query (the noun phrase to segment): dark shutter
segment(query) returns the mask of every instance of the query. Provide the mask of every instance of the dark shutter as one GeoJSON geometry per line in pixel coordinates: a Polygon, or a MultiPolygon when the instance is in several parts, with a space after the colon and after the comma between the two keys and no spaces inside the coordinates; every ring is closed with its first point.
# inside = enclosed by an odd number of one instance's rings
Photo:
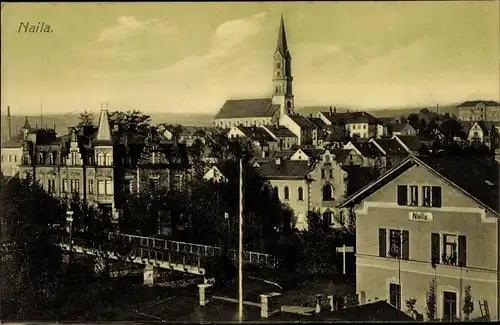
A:
{"type": "Polygon", "coordinates": [[[437,186],[433,186],[432,189],[432,207],[441,207],[441,187],[437,186]]]}
{"type": "Polygon", "coordinates": [[[379,228],[379,256],[382,257],[386,257],[387,250],[386,245],[387,238],[386,233],[386,229],[379,228]]]}
{"type": "Polygon", "coordinates": [[[440,258],[440,235],[437,233],[432,233],[431,236],[431,262],[433,265],[438,264],[439,264],[440,258]]]}
{"type": "Polygon", "coordinates": [[[405,230],[403,230],[402,233],[402,259],[407,260],[409,260],[409,232],[405,230]]]}
{"type": "Polygon", "coordinates": [[[397,197],[397,201],[398,205],[403,206],[407,205],[408,201],[408,195],[407,186],[405,185],[398,185],[397,189],[398,191],[397,197]]]}
{"type": "Polygon", "coordinates": [[[459,234],[458,241],[458,262],[459,266],[465,267],[466,265],[466,236],[460,235],[459,234]]]}

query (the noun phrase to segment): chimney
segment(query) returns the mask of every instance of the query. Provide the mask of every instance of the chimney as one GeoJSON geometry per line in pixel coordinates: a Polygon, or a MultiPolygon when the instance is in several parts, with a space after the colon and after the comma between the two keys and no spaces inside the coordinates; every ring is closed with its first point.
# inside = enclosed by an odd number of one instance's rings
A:
{"type": "Polygon", "coordinates": [[[329,108],[330,116],[334,115],[333,114],[333,111],[331,105],[329,108]]]}
{"type": "Polygon", "coordinates": [[[11,121],[10,106],[7,106],[7,111],[8,127],[8,138],[10,141],[12,137],[11,126],[11,121]]]}

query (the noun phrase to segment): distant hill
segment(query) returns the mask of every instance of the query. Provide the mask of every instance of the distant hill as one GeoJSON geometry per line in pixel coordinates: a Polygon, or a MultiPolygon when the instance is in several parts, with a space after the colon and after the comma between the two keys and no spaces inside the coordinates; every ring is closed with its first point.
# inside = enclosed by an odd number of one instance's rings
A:
{"type": "MultiPolygon", "coordinates": [[[[160,123],[179,124],[187,126],[211,126],[213,123],[213,118],[214,114],[185,114],[163,113],[159,113],[157,114],[150,114],[152,123],[155,125],[160,123]]],[[[68,114],[66,115],[60,114],[43,115],[43,124],[51,128],[55,126],[57,134],[60,135],[67,134],[68,127],[75,126],[78,122],[78,115],[74,114],[68,114]]],[[[14,135],[18,133],[24,124],[25,120],[25,116],[12,116],[11,119],[12,134],[14,135]]],[[[1,115],[1,139],[7,139],[8,135],[8,125],[6,115],[1,115]]],[[[40,126],[40,116],[28,116],[29,123],[33,128],[37,125],[40,126]]],[[[98,116],[96,116],[96,124],[97,122],[98,116]]]]}
{"type": "MultiPolygon", "coordinates": [[[[418,113],[421,109],[426,108],[432,111],[436,112],[436,107],[421,107],[417,108],[415,107],[413,108],[397,108],[375,109],[368,109],[364,110],[376,117],[388,117],[407,116],[413,113],[418,113]]],[[[313,106],[309,107],[305,107],[297,109],[297,112],[305,116],[310,116],[311,114],[314,116],[319,112],[328,112],[330,107],[331,106],[313,106]]],[[[449,113],[450,115],[454,114],[454,115],[458,116],[458,111],[457,104],[448,104],[450,105],[439,106],[439,114],[449,113]]],[[[336,112],[345,112],[349,108],[336,108],[336,112]]],[[[349,111],[363,111],[363,110],[349,109],[349,111]]]]}

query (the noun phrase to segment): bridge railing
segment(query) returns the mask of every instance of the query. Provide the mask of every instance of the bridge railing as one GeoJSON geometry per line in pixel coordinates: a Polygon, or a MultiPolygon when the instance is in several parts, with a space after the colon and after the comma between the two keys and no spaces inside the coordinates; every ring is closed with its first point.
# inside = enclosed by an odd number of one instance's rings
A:
{"type": "MultiPolygon", "coordinates": [[[[186,266],[194,266],[201,267],[201,257],[196,255],[181,255],[166,251],[161,250],[157,250],[141,247],[135,247],[127,254],[129,258],[140,258],[141,260],[145,260],[153,262],[166,262],[170,264],[180,264],[186,266]]],[[[103,247],[95,242],[90,240],[77,238],[72,238],[72,243],[70,243],[69,237],[57,236],[55,240],[61,244],[76,247],[79,247],[83,249],[99,249],[103,247]]]]}
{"type": "MultiPolygon", "coordinates": [[[[248,251],[243,251],[243,262],[245,263],[264,266],[271,267],[277,267],[279,260],[274,256],[270,254],[256,252],[248,251]]],[[[233,260],[238,260],[238,250],[230,250],[230,255],[233,260]]]]}
{"type": "Polygon", "coordinates": [[[126,240],[134,245],[172,251],[181,253],[192,254],[200,256],[212,257],[213,256],[221,256],[221,249],[218,247],[176,241],[132,235],[124,234],[110,234],[110,239],[115,236],[125,238],[126,240]]]}

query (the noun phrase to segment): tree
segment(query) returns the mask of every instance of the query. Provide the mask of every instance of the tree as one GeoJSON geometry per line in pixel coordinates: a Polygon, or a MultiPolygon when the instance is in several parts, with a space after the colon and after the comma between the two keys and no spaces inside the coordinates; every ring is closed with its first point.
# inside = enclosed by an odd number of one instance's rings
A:
{"type": "Polygon", "coordinates": [[[420,119],[417,113],[411,113],[408,117],[408,122],[418,133],[418,131],[420,127],[420,119]]]}
{"type": "Polygon", "coordinates": [[[426,313],[428,320],[432,321],[435,320],[436,314],[436,284],[435,279],[432,279],[429,285],[429,290],[427,291],[426,300],[426,313]]]}
{"type": "Polygon", "coordinates": [[[84,128],[89,127],[93,128],[96,127],[95,120],[95,114],[87,110],[79,114],[78,123],[75,127],[77,131],[81,134],[83,133],[84,128]]]}
{"type": "Polygon", "coordinates": [[[465,288],[464,300],[463,307],[463,311],[465,316],[465,320],[469,320],[470,315],[474,310],[474,305],[470,290],[470,285],[467,285],[465,288]]]}
{"type": "Polygon", "coordinates": [[[414,315],[415,310],[415,306],[417,299],[412,298],[407,300],[406,299],[407,314],[413,317],[414,315]]]}
{"type": "Polygon", "coordinates": [[[151,119],[150,115],[146,115],[137,110],[122,112],[124,111],[115,111],[110,113],[109,116],[110,123],[112,126],[117,125],[124,131],[132,132],[136,132],[147,136],[149,132],[151,119]]]}
{"type": "Polygon", "coordinates": [[[1,175],[1,204],[2,232],[6,235],[7,239],[5,250],[2,254],[1,278],[2,284],[1,309],[2,318],[18,319],[37,318],[44,315],[56,298],[60,287],[62,274],[62,257],[59,248],[54,245],[51,226],[63,222],[62,209],[59,201],[49,195],[36,183],[25,180],[14,179],[8,180],[1,175]]]}

